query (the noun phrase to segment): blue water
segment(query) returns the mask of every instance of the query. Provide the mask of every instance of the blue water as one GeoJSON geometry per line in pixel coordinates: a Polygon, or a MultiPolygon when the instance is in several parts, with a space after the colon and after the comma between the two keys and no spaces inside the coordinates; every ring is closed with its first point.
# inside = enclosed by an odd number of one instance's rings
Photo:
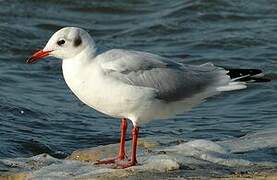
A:
{"type": "MultiPolygon", "coordinates": [[[[53,32],[65,26],[78,26],[88,30],[96,42],[100,52],[113,48],[131,49],[151,52],[180,61],[197,64],[209,62],[222,66],[240,68],[261,68],[271,78],[276,79],[277,55],[277,2],[273,1],[245,0],[232,1],[228,0],[167,0],[117,1],[99,0],[93,1],[49,0],[42,1],[28,0],[11,0],[0,2],[0,158],[28,157],[43,153],[47,153],[55,157],[62,158],[70,154],[73,150],[118,142],[119,136],[119,120],[101,114],[81,103],[71,92],[63,80],[60,60],[49,58],[34,65],[25,65],[25,59],[36,50],[43,47],[53,32]]],[[[275,80],[269,83],[250,85],[248,89],[224,94],[211,98],[190,112],[165,121],[155,121],[144,125],[141,129],[141,137],[146,137],[150,135],[164,135],[188,139],[226,140],[269,129],[277,129],[277,84],[275,80]]],[[[276,148],[269,150],[265,149],[262,154],[268,160],[277,161],[276,148]]],[[[252,152],[251,157],[256,157],[252,152]]]]}

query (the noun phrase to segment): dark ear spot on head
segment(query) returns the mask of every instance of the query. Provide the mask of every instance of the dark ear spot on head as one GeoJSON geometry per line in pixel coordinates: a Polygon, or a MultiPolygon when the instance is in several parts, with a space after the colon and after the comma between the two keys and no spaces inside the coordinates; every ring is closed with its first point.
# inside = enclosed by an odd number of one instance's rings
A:
{"type": "Polygon", "coordinates": [[[74,47],[75,47],[79,46],[82,42],[82,40],[80,36],[78,36],[74,41],[74,45],[73,43],[74,47]]]}

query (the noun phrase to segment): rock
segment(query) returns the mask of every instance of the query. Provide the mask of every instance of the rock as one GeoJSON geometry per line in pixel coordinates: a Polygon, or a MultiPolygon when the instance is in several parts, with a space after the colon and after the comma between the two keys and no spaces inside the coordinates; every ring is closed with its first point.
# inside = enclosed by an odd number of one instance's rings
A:
{"type": "Polygon", "coordinates": [[[94,162],[97,160],[105,158],[111,158],[116,156],[117,154],[118,149],[119,145],[117,144],[110,144],[112,145],[100,146],[92,148],[78,150],[74,151],[71,155],[66,158],[68,160],[72,160],[87,161],[94,162]]]}
{"type": "MultiPolygon", "coordinates": [[[[110,158],[117,156],[119,144],[112,144],[74,151],[70,156],[63,160],[54,158],[46,154],[39,155],[29,158],[21,158],[1,160],[0,161],[4,166],[13,167],[14,175],[0,176],[0,180],[6,180],[15,179],[13,180],[34,179],[64,180],[107,179],[169,179],[177,177],[181,178],[199,178],[205,179],[217,176],[222,178],[231,179],[238,179],[241,177],[258,177],[257,179],[264,177],[271,179],[276,178],[276,170],[277,164],[273,162],[253,162],[249,159],[245,159],[230,151],[231,146],[242,139],[230,141],[229,145],[227,141],[221,142],[214,142],[207,140],[195,140],[187,141],[165,137],[148,137],[139,139],[138,159],[139,165],[124,169],[114,169],[115,165],[94,165],[94,162],[99,159],[110,158]],[[275,170],[258,176],[250,174],[243,174],[243,172],[257,172],[257,169],[264,173],[264,167],[275,170]],[[27,172],[25,173],[17,173],[19,172],[27,172]]],[[[130,153],[130,140],[126,144],[126,151],[130,153]]]]}
{"type": "Polygon", "coordinates": [[[20,172],[22,173],[18,173],[7,175],[9,174],[5,175],[0,175],[0,180],[26,180],[30,177],[30,173],[26,172],[20,172]]]}
{"type": "Polygon", "coordinates": [[[174,157],[169,156],[164,154],[165,155],[161,155],[151,156],[144,161],[143,160],[143,165],[141,166],[142,167],[138,166],[138,170],[139,168],[146,170],[144,169],[157,171],[164,172],[180,169],[180,162],[174,157]]]}
{"type": "Polygon", "coordinates": [[[153,139],[149,138],[142,138],[138,140],[138,144],[140,147],[149,148],[155,148],[160,146],[160,143],[153,139]]]}
{"type": "MultiPolygon", "coordinates": [[[[97,160],[107,158],[112,158],[116,156],[118,152],[119,144],[111,144],[109,145],[101,146],[90,148],[78,150],[74,151],[71,155],[66,158],[66,159],[71,160],[76,160],[85,161],[94,162],[97,160]]],[[[161,144],[154,139],[150,138],[140,138],[138,142],[139,149],[140,153],[141,151],[145,151],[146,149],[151,148],[159,147],[160,145],[161,144]]],[[[130,148],[131,142],[126,142],[126,151],[127,153],[130,152],[130,148]]]]}
{"type": "Polygon", "coordinates": [[[260,173],[258,174],[240,174],[232,175],[224,177],[212,178],[212,180],[253,180],[251,179],[258,180],[277,180],[277,175],[276,173],[274,174],[260,173]]]}

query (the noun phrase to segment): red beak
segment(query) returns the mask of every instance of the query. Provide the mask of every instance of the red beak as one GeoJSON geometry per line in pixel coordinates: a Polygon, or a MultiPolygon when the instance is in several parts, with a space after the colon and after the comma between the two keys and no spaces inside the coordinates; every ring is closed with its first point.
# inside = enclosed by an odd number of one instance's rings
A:
{"type": "Polygon", "coordinates": [[[40,50],[36,52],[35,53],[25,61],[27,62],[25,63],[31,64],[36,62],[44,57],[48,56],[51,51],[46,51],[40,50]]]}

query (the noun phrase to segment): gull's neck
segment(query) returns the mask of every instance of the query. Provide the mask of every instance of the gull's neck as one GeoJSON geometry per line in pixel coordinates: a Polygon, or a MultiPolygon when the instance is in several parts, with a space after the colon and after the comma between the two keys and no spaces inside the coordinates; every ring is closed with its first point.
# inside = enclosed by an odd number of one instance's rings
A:
{"type": "Polygon", "coordinates": [[[88,47],[78,54],[72,58],[64,59],[63,58],[62,65],[63,75],[66,82],[69,86],[76,85],[84,78],[83,75],[84,71],[91,66],[92,62],[93,63],[96,56],[96,49],[94,48],[95,46],[91,47],[88,47]]]}
{"type": "Polygon", "coordinates": [[[84,50],[75,56],[71,58],[65,59],[62,60],[62,65],[63,71],[64,73],[68,71],[68,73],[73,74],[78,73],[78,71],[80,71],[89,64],[93,61],[96,56],[96,48],[90,46],[90,47],[85,48],[84,50]]]}

